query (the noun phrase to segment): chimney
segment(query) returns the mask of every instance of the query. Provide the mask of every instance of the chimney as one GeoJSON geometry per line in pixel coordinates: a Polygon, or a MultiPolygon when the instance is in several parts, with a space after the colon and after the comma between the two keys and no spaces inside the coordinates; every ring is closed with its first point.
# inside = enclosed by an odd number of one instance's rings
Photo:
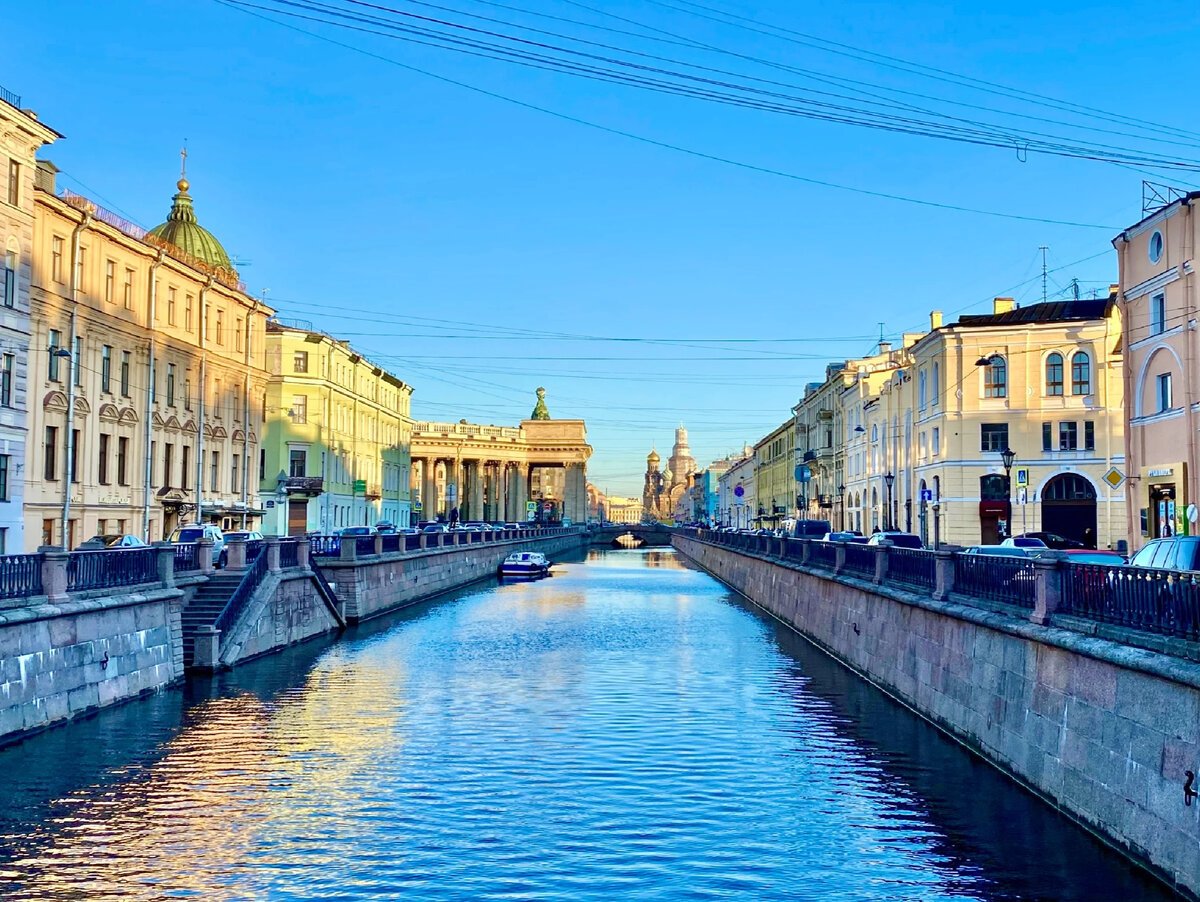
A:
{"type": "Polygon", "coordinates": [[[932,311],[930,314],[930,330],[933,331],[942,327],[943,323],[943,316],[942,311],[932,311]]]}
{"type": "Polygon", "coordinates": [[[1110,284],[1109,289],[1109,299],[1114,300],[1118,297],[1120,290],[1120,284],[1110,284]]]}
{"type": "Polygon", "coordinates": [[[891,352],[892,346],[891,341],[882,341],[882,339],[879,343],[879,354],[887,354],[891,352]]]}
{"type": "Polygon", "coordinates": [[[994,304],[993,313],[997,315],[1012,311],[1016,307],[1015,299],[1003,297],[995,297],[993,304],[994,304]]]}

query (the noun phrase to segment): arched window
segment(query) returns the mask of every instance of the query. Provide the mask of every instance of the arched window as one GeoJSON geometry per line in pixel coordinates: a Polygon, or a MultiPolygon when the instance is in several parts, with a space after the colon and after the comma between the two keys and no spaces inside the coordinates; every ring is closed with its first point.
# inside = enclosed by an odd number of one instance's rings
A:
{"type": "Polygon", "coordinates": [[[919,373],[918,379],[919,389],[919,409],[925,409],[927,405],[927,382],[926,371],[922,369],[919,373]]]}
{"type": "Polygon", "coordinates": [[[1072,392],[1074,396],[1091,395],[1090,360],[1088,353],[1078,351],[1072,357],[1071,365],[1072,371],[1072,392]]]}
{"type": "Polygon", "coordinates": [[[1051,479],[1046,485],[1041,494],[1042,501],[1094,501],[1096,497],[1095,489],[1086,478],[1073,474],[1061,474],[1051,479]]]}
{"type": "Polygon", "coordinates": [[[1064,392],[1064,361],[1061,354],[1053,352],[1046,359],[1046,396],[1062,396],[1064,392]]]}
{"type": "Polygon", "coordinates": [[[878,432],[878,424],[873,424],[871,431],[871,442],[878,442],[879,435],[878,432]]]}
{"type": "Polygon", "coordinates": [[[17,268],[17,252],[10,247],[4,254],[4,268],[0,275],[1,282],[0,287],[0,299],[5,307],[15,307],[17,280],[16,272],[17,268]]]}
{"type": "Polygon", "coordinates": [[[1005,358],[993,354],[984,370],[984,397],[989,398],[1007,398],[1007,370],[1005,358]]]}

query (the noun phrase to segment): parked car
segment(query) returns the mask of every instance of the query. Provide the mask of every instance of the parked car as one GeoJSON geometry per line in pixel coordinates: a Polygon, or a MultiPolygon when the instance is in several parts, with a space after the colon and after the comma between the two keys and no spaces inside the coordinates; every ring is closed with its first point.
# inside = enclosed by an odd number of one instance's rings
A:
{"type": "Polygon", "coordinates": [[[1027,532],[1013,538],[1028,538],[1040,540],[1049,548],[1058,550],[1067,549],[1086,549],[1085,543],[1075,540],[1069,539],[1057,534],[1046,532],[1027,532]]]}
{"type": "Polygon", "coordinates": [[[226,542],[232,539],[238,539],[246,541],[260,541],[264,539],[264,535],[260,531],[252,530],[241,530],[225,533],[226,542]]]}
{"type": "Polygon", "coordinates": [[[213,563],[218,568],[224,568],[227,563],[226,541],[222,530],[216,524],[190,524],[176,529],[171,538],[172,542],[178,544],[198,543],[201,539],[207,539],[213,542],[213,563]]]}
{"type": "Polygon", "coordinates": [[[1021,558],[1029,558],[1030,554],[1023,548],[1015,546],[997,545],[976,545],[964,549],[961,553],[969,555],[1016,557],[1021,558]]]}
{"type": "Polygon", "coordinates": [[[1125,557],[1117,552],[1108,550],[1099,550],[1083,548],[1069,548],[1061,551],[1064,560],[1073,564],[1096,564],[1114,566],[1120,566],[1126,563],[1125,557]]]}
{"type": "Polygon", "coordinates": [[[104,534],[94,536],[79,546],[79,550],[96,550],[104,548],[126,548],[147,547],[147,543],[137,536],[130,534],[104,534]]]}
{"type": "Polygon", "coordinates": [[[832,531],[831,523],[826,520],[800,519],[795,521],[791,535],[796,538],[803,538],[818,539],[832,531]]]}
{"type": "Polygon", "coordinates": [[[1025,549],[1030,555],[1035,556],[1046,552],[1050,549],[1041,539],[1024,536],[1005,538],[1000,544],[1003,547],[1012,547],[1025,549]]]}
{"type": "Polygon", "coordinates": [[[1185,570],[1192,571],[1200,570],[1200,536],[1175,536],[1151,541],[1132,556],[1129,562],[1130,566],[1160,569],[1185,570]]]}
{"type": "Polygon", "coordinates": [[[846,542],[850,543],[863,544],[867,544],[867,538],[856,532],[852,531],[827,532],[822,538],[823,541],[846,542]]]}
{"type": "Polygon", "coordinates": [[[395,534],[397,531],[397,527],[389,521],[384,520],[377,523],[375,529],[379,534],[395,534]]]}
{"type": "Polygon", "coordinates": [[[925,548],[920,536],[898,531],[881,531],[872,535],[868,541],[868,545],[879,545],[886,541],[899,548],[920,549],[925,548]]]}
{"type": "Polygon", "coordinates": [[[427,534],[436,534],[449,532],[449,528],[445,524],[439,523],[430,523],[421,528],[421,532],[427,534]]]}
{"type": "Polygon", "coordinates": [[[412,527],[402,527],[397,530],[397,532],[402,535],[417,535],[421,532],[419,529],[412,527]]]}
{"type": "Polygon", "coordinates": [[[364,526],[352,526],[339,529],[335,534],[342,537],[366,537],[375,535],[375,531],[372,527],[364,526]]]}

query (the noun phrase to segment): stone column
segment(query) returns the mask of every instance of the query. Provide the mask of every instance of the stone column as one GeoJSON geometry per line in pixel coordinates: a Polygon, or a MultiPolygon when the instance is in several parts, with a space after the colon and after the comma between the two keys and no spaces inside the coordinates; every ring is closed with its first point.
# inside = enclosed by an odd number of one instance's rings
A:
{"type": "Polygon", "coordinates": [[[226,540],[227,562],[227,569],[234,570],[239,570],[245,568],[247,562],[246,545],[246,540],[242,537],[234,537],[226,540]]]}
{"type": "Polygon", "coordinates": [[[201,573],[212,573],[214,568],[214,559],[213,554],[214,544],[211,539],[201,539],[198,543],[198,561],[201,573]]]}
{"type": "Polygon", "coordinates": [[[438,506],[436,473],[437,465],[437,459],[433,457],[422,458],[422,488],[421,492],[422,508],[422,519],[432,521],[437,520],[438,506]]]}
{"type": "Polygon", "coordinates": [[[480,521],[485,519],[484,502],[484,472],[486,465],[483,460],[472,460],[471,465],[471,477],[469,483],[470,493],[469,497],[470,501],[469,510],[471,521],[480,521]]]}
{"type": "Polygon", "coordinates": [[[452,509],[457,508],[459,512],[459,519],[462,520],[462,504],[464,497],[464,475],[465,469],[460,458],[447,462],[448,472],[446,510],[447,520],[449,521],[452,509]],[[455,488],[455,496],[452,500],[449,496],[449,487],[452,483],[455,488]]]}
{"type": "Polygon", "coordinates": [[[38,549],[41,559],[42,590],[47,599],[47,603],[59,603],[67,600],[68,575],[67,571],[69,555],[62,546],[43,546],[38,549]]]}
{"type": "Polygon", "coordinates": [[[157,574],[163,588],[173,588],[175,584],[174,573],[174,563],[175,549],[172,542],[154,542],[153,546],[158,551],[156,562],[157,574]]]}
{"type": "Polygon", "coordinates": [[[519,463],[514,466],[513,475],[513,498],[514,522],[522,523],[526,522],[525,505],[530,498],[529,474],[530,470],[528,463],[519,463]]]}
{"type": "Polygon", "coordinates": [[[936,576],[935,591],[933,596],[935,600],[946,600],[954,588],[954,552],[938,550],[935,553],[935,568],[936,576]]]}
{"type": "Polygon", "coordinates": [[[297,541],[297,562],[299,567],[306,569],[310,569],[311,540],[307,537],[299,537],[297,541]]]}
{"type": "Polygon", "coordinates": [[[874,584],[881,584],[886,580],[888,569],[888,553],[892,543],[886,541],[875,547],[875,572],[873,580],[874,584]]]}
{"type": "Polygon", "coordinates": [[[197,628],[197,633],[194,639],[193,658],[193,668],[198,670],[211,672],[217,669],[219,662],[220,639],[221,633],[210,625],[202,625],[197,628]]]}
{"type": "Polygon", "coordinates": [[[1053,614],[1060,606],[1062,595],[1063,564],[1059,555],[1052,553],[1034,558],[1033,564],[1036,586],[1035,607],[1030,616],[1031,622],[1041,625],[1048,625],[1053,614]]]}
{"type": "MultiPolygon", "coordinates": [[[[270,572],[279,572],[281,568],[279,537],[267,537],[264,539],[265,545],[264,552],[267,556],[267,567],[270,572]]],[[[343,538],[342,545],[344,547],[346,543],[346,538],[343,538]]],[[[354,540],[351,537],[349,541],[353,544],[354,540]]]]}

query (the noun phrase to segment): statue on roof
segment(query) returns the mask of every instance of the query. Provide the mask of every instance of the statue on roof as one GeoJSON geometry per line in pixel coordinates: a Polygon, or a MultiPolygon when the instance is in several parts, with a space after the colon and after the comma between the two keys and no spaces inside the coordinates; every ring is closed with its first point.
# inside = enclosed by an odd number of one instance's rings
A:
{"type": "Polygon", "coordinates": [[[547,420],[551,419],[545,400],[546,389],[539,386],[536,390],[537,401],[530,418],[534,420],[547,420]]]}

